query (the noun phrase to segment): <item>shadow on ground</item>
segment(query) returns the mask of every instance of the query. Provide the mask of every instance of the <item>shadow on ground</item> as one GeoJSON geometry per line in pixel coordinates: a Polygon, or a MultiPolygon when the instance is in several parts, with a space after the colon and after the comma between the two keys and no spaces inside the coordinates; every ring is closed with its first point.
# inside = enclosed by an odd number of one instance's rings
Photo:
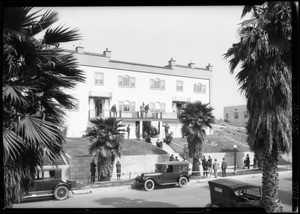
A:
{"type": "Polygon", "coordinates": [[[141,199],[130,199],[122,197],[115,197],[111,198],[104,198],[100,200],[95,200],[95,202],[99,203],[99,207],[100,206],[106,205],[118,208],[136,208],[143,207],[143,208],[147,207],[151,208],[162,207],[179,207],[175,205],[168,203],[156,201],[148,201],[141,199]]]}

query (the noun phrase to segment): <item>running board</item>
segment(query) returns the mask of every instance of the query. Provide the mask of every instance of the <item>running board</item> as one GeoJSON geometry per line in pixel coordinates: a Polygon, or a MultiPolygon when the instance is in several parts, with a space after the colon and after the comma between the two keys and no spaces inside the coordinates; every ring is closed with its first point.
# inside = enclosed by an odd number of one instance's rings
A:
{"type": "Polygon", "coordinates": [[[53,196],[53,194],[49,193],[47,194],[34,194],[26,196],[23,196],[23,199],[32,198],[40,197],[53,196]]]}

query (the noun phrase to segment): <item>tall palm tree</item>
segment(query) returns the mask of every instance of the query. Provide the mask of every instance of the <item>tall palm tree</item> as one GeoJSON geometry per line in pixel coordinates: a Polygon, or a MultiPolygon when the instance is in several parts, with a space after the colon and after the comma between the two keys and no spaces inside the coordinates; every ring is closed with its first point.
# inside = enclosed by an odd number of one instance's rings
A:
{"type": "Polygon", "coordinates": [[[106,119],[100,118],[91,119],[90,122],[95,125],[92,127],[88,127],[86,132],[85,137],[89,137],[90,142],[92,143],[89,148],[89,153],[94,156],[98,156],[97,166],[98,176],[98,181],[105,181],[110,180],[113,172],[114,162],[116,157],[121,157],[121,150],[125,131],[126,130],[122,128],[126,125],[121,124],[121,120],[117,120],[114,116],[106,119]]]}
{"type": "MultiPolygon", "coordinates": [[[[201,158],[203,154],[203,147],[206,135],[206,131],[205,131],[208,127],[211,128],[213,127],[211,126],[214,122],[215,118],[212,113],[213,109],[212,107],[209,107],[209,104],[203,104],[199,101],[191,103],[187,103],[181,110],[178,116],[179,120],[182,124],[181,131],[183,137],[186,136],[187,138],[189,153],[189,157],[193,159],[193,167],[192,171],[200,171],[199,162],[199,158],[201,158]]],[[[193,175],[198,175],[201,173],[193,173],[193,175]]]]}
{"type": "Polygon", "coordinates": [[[71,30],[67,28],[59,27],[52,29],[51,25],[58,21],[58,13],[50,10],[40,14],[41,11],[33,12],[31,7],[3,7],[3,56],[2,63],[3,67],[2,84],[2,94],[3,136],[3,151],[5,196],[4,207],[11,207],[13,202],[19,201],[21,196],[32,187],[38,166],[42,166],[45,161],[55,164],[59,156],[65,152],[64,145],[64,138],[59,128],[63,123],[64,113],[60,107],[70,108],[73,106],[72,101],[72,96],[65,94],[62,90],[75,87],[78,82],[84,82],[84,77],[82,72],[76,68],[77,64],[73,56],[64,54],[63,50],[58,47],[60,43],[78,40],[80,37],[76,30],[71,30]]]}
{"type": "Polygon", "coordinates": [[[242,13],[242,17],[249,12],[252,12],[252,19],[248,20],[242,22],[239,33],[240,41],[232,46],[225,54],[225,58],[230,58],[230,72],[233,73],[237,66],[241,66],[240,70],[236,76],[240,85],[241,90],[245,93],[247,100],[247,109],[249,112],[249,120],[246,128],[248,133],[247,141],[251,149],[262,162],[262,186],[263,196],[261,202],[261,206],[268,212],[277,212],[282,210],[278,194],[278,154],[291,151],[292,145],[292,83],[291,60],[291,41],[292,37],[291,14],[291,2],[266,2],[261,5],[251,6],[246,6],[242,13]]]}

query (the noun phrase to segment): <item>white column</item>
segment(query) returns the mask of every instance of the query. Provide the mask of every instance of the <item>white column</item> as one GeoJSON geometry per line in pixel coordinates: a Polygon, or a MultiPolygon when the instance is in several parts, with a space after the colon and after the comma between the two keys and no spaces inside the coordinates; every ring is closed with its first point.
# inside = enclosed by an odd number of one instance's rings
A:
{"type": "Polygon", "coordinates": [[[90,98],[89,101],[89,109],[90,113],[89,111],[90,117],[90,118],[95,117],[95,105],[94,98],[90,98]]]}
{"type": "Polygon", "coordinates": [[[159,135],[159,140],[162,141],[163,135],[163,129],[162,124],[162,120],[160,120],[159,125],[160,134],[159,135]]]}
{"type": "Polygon", "coordinates": [[[143,123],[142,119],[139,123],[140,125],[139,126],[140,130],[139,131],[142,139],[143,135],[143,123]]]}

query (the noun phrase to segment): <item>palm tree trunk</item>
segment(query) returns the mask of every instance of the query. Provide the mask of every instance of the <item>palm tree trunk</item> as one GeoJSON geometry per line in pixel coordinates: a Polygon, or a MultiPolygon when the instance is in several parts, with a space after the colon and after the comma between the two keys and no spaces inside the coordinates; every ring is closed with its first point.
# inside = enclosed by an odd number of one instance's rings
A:
{"type": "Polygon", "coordinates": [[[98,171],[98,181],[110,181],[111,177],[112,177],[114,162],[114,158],[110,158],[106,159],[98,158],[98,165],[97,163],[98,171]]]}
{"type": "Polygon", "coordinates": [[[195,158],[193,158],[193,167],[192,171],[193,171],[192,175],[195,176],[200,176],[200,171],[199,173],[200,170],[199,159],[195,158]]]}
{"type": "Polygon", "coordinates": [[[261,201],[260,204],[267,212],[282,212],[282,207],[281,207],[279,198],[278,194],[279,190],[278,188],[279,184],[278,173],[278,150],[276,146],[274,144],[271,155],[267,155],[265,154],[262,158],[263,165],[262,168],[262,196],[263,196],[261,201]]]}

